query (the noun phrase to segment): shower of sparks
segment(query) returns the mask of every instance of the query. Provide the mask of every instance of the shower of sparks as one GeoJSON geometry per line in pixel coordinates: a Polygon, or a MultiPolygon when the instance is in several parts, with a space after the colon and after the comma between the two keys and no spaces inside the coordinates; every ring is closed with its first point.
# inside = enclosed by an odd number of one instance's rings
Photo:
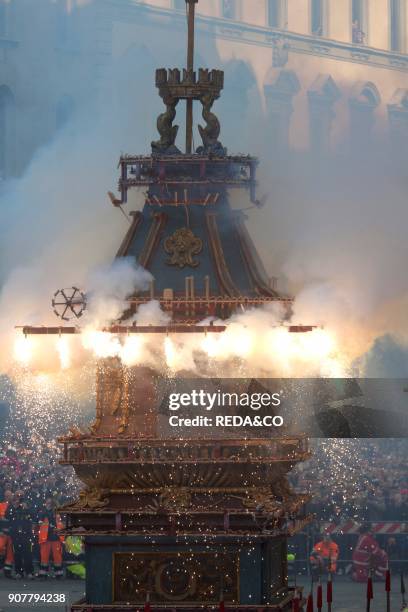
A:
{"type": "Polygon", "coordinates": [[[230,350],[233,355],[246,359],[250,358],[252,352],[254,348],[255,341],[256,339],[249,329],[236,329],[228,328],[221,341],[225,340],[230,342],[230,350]]]}
{"type": "Polygon", "coordinates": [[[69,339],[65,336],[61,336],[57,341],[57,351],[59,356],[61,368],[63,370],[70,368],[71,362],[70,348],[69,339]]]}
{"type": "Polygon", "coordinates": [[[205,337],[201,344],[201,350],[205,352],[209,358],[215,358],[218,354],[220,349],[218,340],[211,334],[205,336],[205,337]]]}
{"type": "MultiPolygon", "coordinates": [[[[169,371],[173,374],[187,369],[199,376],[230,376],[244,378],[249,375],[301,377],[310,376],[345,377],[346,367],[334,335],[322,328],[305,333],[291,333],[287,327],[277,325],[275,320],[263,314],[258,323],[252,312],[250,321],[237,318],[228,321],[226,332],[214,334],[182,334],[166,336],[154,334],[121,336],[86,327],[79,335],[55,337],[25,337],[21,334],[17,335],[14,351],[16,365],[12,377],[14,384],[13,397],[10,401],[12,413],[5,444],[17,443],[31,449],[34,457],[41,463],[43,457],[57,457],[59,452],[56,437],[67,432],[67,425],[76,427],[90,424],[94,415],[94,375],[105,359],[117,359],[130,373],[132,367],[146,364],[164,373],[169,371]]],[[[344,496],[352,494],[357,483],[360,471],[358,448],[352,447],[352,441],[337,440],[325,441],[320,442],[331,476],[330,482],[333,492],[345,491],[344,496]]],[[[73,472],[65,471],[68,490],[72,490],[78,485],[73,472]]],[[[314,465],[314,473],[318,479],[320,465],[314,465]]]]}
{"type": "Polygon", "coordinates": [[[0,400],[10,406],[10,413],[4,428],[0,450],[4,452],[15,449],[17,453],[22,452],[21,459],[30,463],[32,469],[40,473],[44,468],[53,472],[65,481],[64,495],[75,495],[81,486],[72,469],[58,468],[60,448],[56,440],[57,435],[67,434],[68,426],[87,425],[93,419],[94,387],[94,369],[87,366],[74,372],[69,369],[60,373],[32,372],[25,367],[16,366],[10,377],[1,379],[0,390],[0,400]]]}
{"type": "Polygon", "coordinates": [[[121,348],[119,338],[109,333],[97,330],[85,330],[82,335],[82,343],[85,349],[89,350],[96,358],[105,358],[119,356],[121,348]]]}
{"type": "Polygon", "coordinates": [[[350,439],[321,439],[312,441],[312,449],[313,456],[311,460],[296,467],[293,474],[294,481],[298,483],[299,490],[308,490],[319,502],[325,504],[329,513],[331,508],[332,517],[326,517],[336,519],[343,517],[361,520],[367,510],[366,503],[366,497],[372,483],[372,475],[370,471],[370,465],[378,462],[379,457],[383,457],[384,452],[380,445],[385,441],[378,440],[350,439]]]}
{"type": "Polygon", "coordinates": [[[94,391],[94,383],[93,368],[85,367],[73,372],[69,371],[57,374],[44,372],[33,373],[25,369],[15,369],[13,373],[14,387],[13,397],[6,398],[11,403],[13,420],[17,422],[24,422],[29,433],[46,443],[55,435],[66,432],[67,422],[75,424],[85,417],[87,412],[91,414],[94,391]]]}
{"type": "Polygon", "coordinates": [[[34,352],[33,342],[32,338],[19,334],[16,339],[14,345],[14,356],[15,360],[23,366],[27,367],[30,363],[33,357],[33,350],[34,352]]]}
{"type": "Polygon", "coordinates": [[[173,368],[175,366],[176,360],[176,353],[175,346],[173,341],[170,337],[166,337],[164,341],[164,348],[166,363],[169,368],[173,368]]]}
{"type": "Polygon", "coordinates": [[[226,376],[233,364],[242,376],[251,375],[299,377],[318,376],[333,378],[347,377],[347,363],[332,334],[328,330],[318,329],[304,333],[293,333],[283,326],[264,325],[254,329],[234,321],[227,324],[225,332],[217,334],[207,334],[204,338],[199,334],[189,334],[163,337],[152,334],[143,335],[131,334],[125,337],[91,328],[84,329],[80,335],[71,337],[61,336],[52,349],[44,347],[48,339],[17,336],[14,352],[15,360],[24,367],[45,370],[48,357],[50,369],[55,370],[55,360],[51,357],[54,350],[58,356],[61,370],[68,370],[74,361],[78,366],[77,354],[89,359],[118,358],[126,367],[148,362],[161,370],[163,361],[175,372],[189,368],[199,375],[205,373],[200,370],[203,355],[218,369],[222,367],[226,376]]]}
{"type": "Polygon", "coordinates": [[[143,341],[140,336],[128,336],[125,341],[121,349],[120,353],[120,357],[123,364],[130,367],[136,365],[141,361],[142,355],[142,349],[143,341]]]}

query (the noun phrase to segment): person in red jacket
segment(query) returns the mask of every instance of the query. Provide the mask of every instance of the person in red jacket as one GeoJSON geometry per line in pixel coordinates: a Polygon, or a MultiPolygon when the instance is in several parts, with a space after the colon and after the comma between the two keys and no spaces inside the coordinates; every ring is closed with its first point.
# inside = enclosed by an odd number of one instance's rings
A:
{"type": "Polygon", "coordinates": [[[0,569],[3,568],[5,578],[12,578],[12,570],[14,562],[14,554],[12,541],[7,528],[7,522],[4,521],[6,513],[13,499],[13,493],[8,489],[4,491],[4,499],[0,504],[0,569]]]}
{"type": "Polygon", "coordinates": [[[353,570],[352,577],[354,581],[361,582],[366,582],[370,574],[371,569],[373,572],[373,577],[381,580],[385,580],[386,571],[388,566],[388,557],[386,552],[382,550],[373,535],[371,525],[367,524],[360,528],[360,534],[352,556],[353,564],[353,570]]]}
{"type": "Polygon", "coordinates": [[[45,504],[43,511],[39,513],[39,534],[40,556],[40,567],[39,576],[45,579],[48,575],[50,559],[51,555],[56,578],[61,578],[63,574],[62,556],[63,550],[62,544],[65,538],[58,534],[56,530],[63,529],[63,524],[60,516],[56,511],[52,498],[47,498],[45,504]]]}
{"type": "Polygon", "coordinates": [[[11,502],[13,498],[13,492],[9,490],[5,490],[4,493],[4,497],[3,501],[0,502],[0,520],[3,520],[8,507],[11,502]]]}

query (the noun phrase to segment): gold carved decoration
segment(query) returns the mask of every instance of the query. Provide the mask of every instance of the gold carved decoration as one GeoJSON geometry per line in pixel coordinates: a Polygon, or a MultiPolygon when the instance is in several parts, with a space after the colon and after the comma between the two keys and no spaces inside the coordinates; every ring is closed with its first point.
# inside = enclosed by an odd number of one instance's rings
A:
{"type": "Polygon", "coordinates": [[[167,265],[177,266],[180,268],[184,268],[185,266],[196,267],[199,265],[199,261],[194,261],[193,256],[198,254],[202,251],[203,243],[201,239],[195,236],[189,228],[180,228],[165,240],[164,245],[165,252],[172,256],[166,260],[167,265]]]}
{"type": "Polygon", "coordinates": [[[168,488],[163,491],[160,497],[160,502],[166,509],[171,510],[184,509],[190,506],[191,500],[191,493],[188,489],[184,488],[168,488]]]}
{"type": "Polygon", "coordinates": [[[153,603],[186,602],[218,604],[221,591],[226,603],[236,603],[239,599],[239,557],[237,552],[219,552],[197,552],[193,551],[113,553],[113,577],[114,603],[125,602],[143,605],[149,592],[150,599],[153,603]]]}
{"type": "Polygon", "coordinates": [[[109,358],[102,361],[98,364],[97,374],[96,395],[96,417],[94,422],[91,427],[91,432],[94,434],[100,430],[105,418],[111,416],[117,418],[117,434],[123,434],[128,427],[130,415],[129,396],[129,389],[128,370],[115,358],[109,358]]]}
{"type": "Polygon", "coordinates": [[[71,426],[69,429],[69,434],[71,438],[78,439],[82,438],[87,432],[82,430],[76,426],[71,426]]]}
{"type": "Polygon", "coordinates": [[[244,497],[242,497],[242,502],[244,506],[250,510],[255,511],[261,511],[271,513],[281,510],[281,504],[276,499],[271,491],[270,487],[259,487],[244,497]]]}
{"type": "Polygon", "coordinates": [[[90,488],[80,492],[78,500],[72,504],[67,505],[63,508],[73,510],[90,508],[94,510],[101,509],[109,505],[109,498],[105,497],[109,493],[109,489],[90,488]]]}
{"type": "Polygon", "coordinates": [[[282,478],[276,480],[272,485],[272,492],[274,496],[278,498],[286,501],[294,498],[295,496],[294,492],[291,487],[289,483],[285,477],[280,477],[282,478]]]}
{"type": "Polygon", "coordinates": [[[158,498],[154,499],[150,505],[150,508],[157,510],[160,508],[170,512],[179,511],[185,511],[190,507],[192,494],[188,488],[182,487],[168,487],[162,490],[158,498]]]}

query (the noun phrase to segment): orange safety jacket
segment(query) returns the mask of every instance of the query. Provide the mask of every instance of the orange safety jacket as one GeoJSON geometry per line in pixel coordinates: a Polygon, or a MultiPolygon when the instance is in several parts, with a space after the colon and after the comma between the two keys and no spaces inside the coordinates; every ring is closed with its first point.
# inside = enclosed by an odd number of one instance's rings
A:
{"type": "MultiPolygon", "coordinates": [[[[48,518],[46,518],[40,522],[39,535],[39,544],[47,542],[48,538],[48,531],[49,525],[48,518]]],[[[57,529],[63,529],[64,525],[61,519],[60,515],[56,514],[56,525],[57,529]]],[[[64,543],[64,536],[59,534],[59,540],[64,543]]]]}
{"type": "Polygon", "coordinates": [[[11,537],[5,534],[0,534],[0,558],[2,558],[4,563],[4,570],[11,570],[14,560],[14,554],[12,542],[11,537]]]}
{"type": "Polygon", "coordinates": [[[0,557],[5,557],[7,549],[8,541],[9,536],[8,536],[4,534],[0,534],[0,557]]]}
{"type": "MultiPolygon", "coordinates": [[[[14,560],[13,548],[12,543],[11,537],[2,529],[0,531],[0,555],[4,560],[5,568],[10,570],[14,560]]],[[[0,502],[0,520],[5,520],[5,515],[9,505],[9,502],[0,502]]]]}
{"type": "Polygon", "coordinates": [[[1,502],[0,505],[0,520],[4,519],[5,515],[6,512],[9,504],[8,502],[1,502]]]}
{"type": "MultiPolygon", "coordinates": [[[[330,571],[336,571],[336,562],[338,558],[339,554],[339,550],[338,545],[334,542],[329,542],[321,541],[314,546],[313,551],[319,558],[330,560],[331,564],[330,571]]],[[[313,554],[310,558],[312,562],[316,560],[313,554]]]]}

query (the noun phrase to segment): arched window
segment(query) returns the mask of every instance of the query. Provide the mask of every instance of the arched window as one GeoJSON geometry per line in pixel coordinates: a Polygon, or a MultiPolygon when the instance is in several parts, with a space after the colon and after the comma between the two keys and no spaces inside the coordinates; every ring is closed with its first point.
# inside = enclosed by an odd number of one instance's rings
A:
{"type": "Polygon", "coordinates": [[[321,36],[325,35],[325,0],[311,0],[311,33],[316,36],[321,36]]]}
{"type": "Polygon", "coordinates": [[[400,52],[402,49],[402,13],[401,0],[390,0],[390,47],[392,51],[400,52]]]}
{"type": "Polygon", "coordinates": [[[73,116],[75,109],[75,105],[74,101],[72,97],[68,95],[63,95],[60,99],[57,104],[56,111],[56,126],[57,130],[63,128],[73,116]]]}
{"type": "Polygon", "coordinates": [[[181,10],[185,11],[186,9],[186,1],[184,0],[173,0],[173,5],[176,10],[181,10]]]}
{"type": "Polygon", "coordinates": [[[222,17],[229,19],[236,19],[237,17],[237,9],[236,0],[222,0],[222,17]]]}
{"type": "Polygon", "coordinates": [[[287,4],[286,0],[267,0],[267,22],[270,27],[284,29],[282,28],[286,28],[287,23],[287,4]]]}
{"type": "Polygon", "coordinates": [[[374,112],[381,102],[380,95],[375,85],[371,82],[359,82],[352,88],[352,95],[350,99],[350,137],[351,143],[354,149],[365,148],[371,144],[372,136],[372,130],[375,121],[374,112]]]}
{"type": "Polygon", "coordinates": [[[290,122],[293,111],[293,97],[300,91],[300,85],[298,77],[294,71],[285,69],[279,70],[272,68],[267,75],[265,83],[264,90],[268,113],[265,128],[268,133],[268,140],[270,144],[270,149],[272,153],[278,156],[284,155],[288,150],[290,144],[289,140],[290,122]]]}
{"type": "Polygon", "coordinates": [[[362,0],[352,0],[352,18],[353,22],[356,21],[360,25],[362,24],[363,14],[363,4],[362,0]]]}
{"type": "Polygon", "coordinates": [[[13,175],[15,168],[15,102],[14,97],[10,89],[6,86],[1,86],[0,89],[0,178],[3,179],[13,175]]]}
{"type": "Polygon", "coordinates": [[[59,2],[56,6],[56,31],[57,43],[60,47],[66,44],[68,39],[68,20],[69,18],[67,8],[65,2],[59,2]]]}
{"type": "Polygon", "coordinates": [[[0,36],[4,37],[5,36],[7,35],[8,28],[7,17],[8,19],[7,11],[8,13],[8,8],[7,4],[5,0],[0,0],[0,36]]]}
{"type": "Polygon", "coordinates": [[[388,113],[391,141],[393,146],[397,153],[405,155],[408,151],[408,89],[404,89],[400,88],[395,92],[388,106],[388,113]]]}
{"type": "Polygon", "coordinates": [[[328,153],[330,149],[330,140],[332,121],[335,115],[333,108],[335,103],[341,96],[339,89],[330,75],[325,74],[321,74],[315,80],[308,92],[309,108],[309,127],[310,147],[315,153],[322,154],[328,153]]]}
{"type": "Polygon", "coordinates": [[[355,44],[366,44],[366,18],[367,6],[365,0],[352,0],[352,42],[355,44]]]}
{"type": "Polygon", "coordinates": [[[230,144],[231,148],[238,148],[243,140],[245,140],[247,127],[249,125],[248,116],[251,107],[250,96],[251,89],[256,85],[256,78],[252,67],[248,62],[233,59],[227,62],[225,66],[225,72],[228,76],[228,87],[219,102],[219,115],[223,117],[222,126],[223,132],[228,132],[231,136],[231,140],[230,144]],[[239,130],[236,126],[240,126],[239,130]]]}

